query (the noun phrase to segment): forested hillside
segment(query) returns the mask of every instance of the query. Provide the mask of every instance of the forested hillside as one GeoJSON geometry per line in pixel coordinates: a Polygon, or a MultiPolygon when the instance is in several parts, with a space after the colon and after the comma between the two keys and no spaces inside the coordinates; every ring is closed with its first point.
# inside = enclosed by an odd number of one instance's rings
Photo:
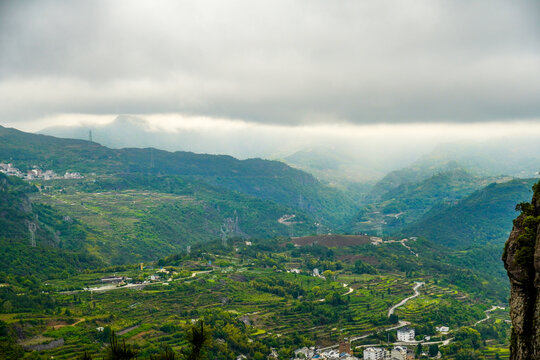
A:
{"type": "Polygon", "coordinates": [[[508,237],[512,226],[512,221],[516,216],[515,205],[530,198],[532,193],[531,189],[536,179],[517,179],[508,182],[500,183],[493,183],[471,194],[456,204],[438,206],[427,213],[418,222],[407,227],[402,232],[406,234],[415,234],[427,237],[433,241],[447,246],[464,248],[474,246],[485,245],[489,243],[501,246],[508,237]]]}
{"type": "MultiPolygon", "coordinates": [[[[389,235],[398,233],[403,227],[416,221],[433,207],[446,203],[454,203],[474,191],[488,184],[492,179],[475,176],[464,169],[455,169],[441,172],[420,181],[405,181],[401,179],[399,184],[388,185],[387,190],[377,195],[378,200],[363,207],[351,221],[351,231],[358,232],[377,232],[389,235]]],[[[390,178],[385,178],[384,182],[388,182],[390,178]]],[[[420,177],[417,173],[413,178],[420,177]]]]}
{"type": "Polygon", "coordinates": [[[261,199],[269,200],[308,212],[330,226],[341,225],[348,216],[353,213],[355,206],[352,200],[341,192],[321,184],[311,175],[288,166],[280,162],[257,159],[239,160],[229,156],[198,154],[187,152],[170,152],[154,149],[110,149],[92,142],[25,133],[17,130],[0,127],[0,161],[12,162],[24,171],[36,165],[43,169],[51,169],[60,173],[67,171],[77,171],[85,174],[94,173],[99,175],[133,173],[144,174],[189,176],[220,187],[254,196],[261,199]]]}
{"type": "Polygon", "coordinates": [[[63,216],[52,209],[42,205],[32,204],[29,200],[28,196],[37,192],[35,187],[13,177],[8,177],[0,173],[0,257],[2,261],[2,268],[0,272],[0,283],[4,282],[17,283],[25,281],[31,281],[35,277],[43,279],[63,273],[74,273],[83,269],[103,264],[100,260],[88,254],[82,245],[86,234],[83,226],[75,220],[63,216]]]}
{"type": "Polygon", "coordinates": [[[47,182],[47,188],[31,197],[34,202],[47,205],[80,221],[85,224],[86,236],[84,247],[97,256],[115,264],[150,260],[186,249],[186,245],[236,237],[248,239],[316,233],[315,219],[306,212],[237,192],[209,185],[196,179],[183,177],[134,174],[121,174],[113,176],[103,176],[78,180],[52,180],[47,182]],[[279,219],[286,215],[293,216],[289,221],[279,219]]]}

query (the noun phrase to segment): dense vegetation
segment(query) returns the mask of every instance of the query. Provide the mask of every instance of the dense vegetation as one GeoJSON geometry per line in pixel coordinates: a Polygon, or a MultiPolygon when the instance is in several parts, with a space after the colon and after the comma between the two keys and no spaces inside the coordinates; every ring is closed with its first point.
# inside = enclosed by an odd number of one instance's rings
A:
{"type": "Polygon", "coordinates": [[[46,206],[32,204],[27,195],[38,193],[36,188],[15,177],[8,177],[0,173],[0,257],[2,261],[2,268],[0,272],[0,283],[7,282],[15,285],[35,281],[34,276],[42,280],[57,274],[72,274],[82,269],[102,265],[101,261],[80,249],[80,240],[84,233],[80,224],[72,220],[68,220],[58,213],[46,206]]]}
{"type": "Polygon", "coordinates": [[[197,181],[180,177],[131,174],[113,175],[74,181],[60,180],[48,181],[46,188],[31,197],[35,203],[46,204],[45,208],[55,209],[65,214],[70,214],[70,218],[85,224],[85,239],[78,243],[92,253],[113,264],[152,260],[185,249],[187,245],[238,236],[245,238],[269,238],[277,236],[304,235],[317,231],[316,220],[306,213],[269,201],[235,192],[216,188],[197,181]],[[290,222],[278,222],[285,215],[295,215],[290,222]]]}
{"type": "MultiPolygon", "coordinates": [[[[538,233],[538,228],[540,224],[540,213],[538,209],[538,204],[540,197],[540,181],[533,186],[533,194],[531,202],[523,201],[516,206],[516,210],[521,212],[519,216],[514,220],[514,224],[520,228],[521,232],[517,239],[518,248],[515,254],[514,260],[517,264],[526,269],[530,274],[534,274],[536,244],[538,233]]],[[[506,247],[502,258],[506,258],[506,247]]]]}
{"type": "Polygon", "coordinates": [[[473,193],[456,204],[450,205],[442,205],[426,213],[421,220],[402,231],[406,234],[415,234],[424,236],[434,241],[448,246],[459,247],[469,247],[473,245],[483,245],[490,243],[501,246],[508,237],[512,226],[512,221],[515,217],[515,205],[526,200],[531,197],[531,186],[535,183],[534,179],[523,180],[517,179],[508,182],[500,183],[493,183],[484,188],[473,193]]]}
{"type": "MultiPolygon", "coordinates": [[[[418,182],[409,181],[390,187],[384,192],[378,194],[376,202],[364,206],[361,210],[352,220],[350,226],[351,231],[358,232],[376,232],[386,234],[395,234],[408,225],[417,221],[427,212],[434,207],[455,203],[469,194],[487,184],[489,180],[477,177],[462,169],[456,169],[438,173],[418,182]]],[[[390,181],[383,178],[382,183],[390,181]]]]}

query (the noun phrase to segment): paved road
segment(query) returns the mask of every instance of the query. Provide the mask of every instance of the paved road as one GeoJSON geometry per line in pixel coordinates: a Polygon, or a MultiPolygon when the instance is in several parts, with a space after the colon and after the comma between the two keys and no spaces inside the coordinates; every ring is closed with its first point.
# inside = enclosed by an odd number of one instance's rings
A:
{"type": "Polygon", "coordinates": [[[415,294],[407,298],[406,298],[397,304],[391,307],[388,311],[387,317],[388,316],[389,317],[394,313],[395,309],[396,309],[401,306],[408,302],[410,300],[418,296],[419,296],[420,293],[419,293],[418,289],[426,283],[423,282],[416,282],[414,287],[413,288],[415,294]]]}
{"type": "Polygon", "coordinates": [[[192,278],[197,276],[198,274],[209,273],[213,271],[214,270],[209,270],[205,271],[197,271],[192,273],[191,276],[192,278]]]}
{"type": "Polygon", "coordinates": [[[395,330],[402,327],[409,325],[410,325],[410,322],[401,320],[398,323],[398,325],[388,328],[385,329],[386,332],[390,331],[395,330]]]}
{"type": "Polygon", "coordinates": [[[474,323],[474,327],[475,326],[490,319],[490,313],[498,309],[504,310],[506,308],[498,306],[494,306],[490,309],[485,311],[486,316],[485,318],[478,321],[474,323]]]}
{"type": "MultiPolygon", "coordinates": [[[[355,290],[351,287],[349,287],[348,290],[348,292],[344,293],[342,296],[348,295],[352,293],[355,290]]],[[[343,285],[342,283],[343,287],[347,288],[348,286],[348,284],[343,283],[343,285]]]]}

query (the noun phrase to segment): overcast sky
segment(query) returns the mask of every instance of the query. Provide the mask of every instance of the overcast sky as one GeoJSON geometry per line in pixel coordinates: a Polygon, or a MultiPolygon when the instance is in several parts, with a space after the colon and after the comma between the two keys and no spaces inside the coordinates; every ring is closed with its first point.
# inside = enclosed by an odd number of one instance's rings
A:
{"type": "Polygon", "coordinates": [[[0,124],[39,129],[45,119],[66,114],[97,115],[134,114],[181,114],[183,119],[193,116],[287,125],[337,123],[367,124],[382,123],[429,123],[537,121],[540,117],[540,1],[437,1],[433,0],[389,1],[199,1],[2,1],[0,8],[0,124]]]}

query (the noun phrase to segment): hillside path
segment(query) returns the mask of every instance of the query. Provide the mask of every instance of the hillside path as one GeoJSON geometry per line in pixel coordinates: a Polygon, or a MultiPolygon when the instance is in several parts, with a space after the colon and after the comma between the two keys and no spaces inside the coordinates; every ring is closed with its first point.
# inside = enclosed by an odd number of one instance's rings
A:
{"type": "Polygon", "coordinates": [[[348,284],[343,283],[343,285],[342,283],[343,287],[347,288],[348,287],[348,291],[345,293],[341,295],[344,296],[345,296],[350,294],[355,291],[354,290],[352,287],[349,287],[348,284]]]}
{"type": "Polygon", "coordinates": [[[506,308],[499,306],[492,306],[492,308],[488,310],[485,311],[486,316],[485,318],[478,321],[474,323],[474,327],[475,326],[490,319],[490,313],[498,309],[504,310],[506,308]]]}
{"type": "Polygon", "coordinates": [[[192,273],[191,276],[193,278],[200,274],[209,273],[213,271],[214,270],[208,270],[206,271],[197,271],[192,273]]]}
{"type": "Polygon", "coordinates": [[[422,282],[416,282],[414,287],[413,288],[415,294],[402,300],[402,301],[397,304],[392,306],[388,311],[387,317],[390,317],[398,307],[402,306],[408,302],[410,300],[420,295],[418,289],[426,283],[422,282]]]}

